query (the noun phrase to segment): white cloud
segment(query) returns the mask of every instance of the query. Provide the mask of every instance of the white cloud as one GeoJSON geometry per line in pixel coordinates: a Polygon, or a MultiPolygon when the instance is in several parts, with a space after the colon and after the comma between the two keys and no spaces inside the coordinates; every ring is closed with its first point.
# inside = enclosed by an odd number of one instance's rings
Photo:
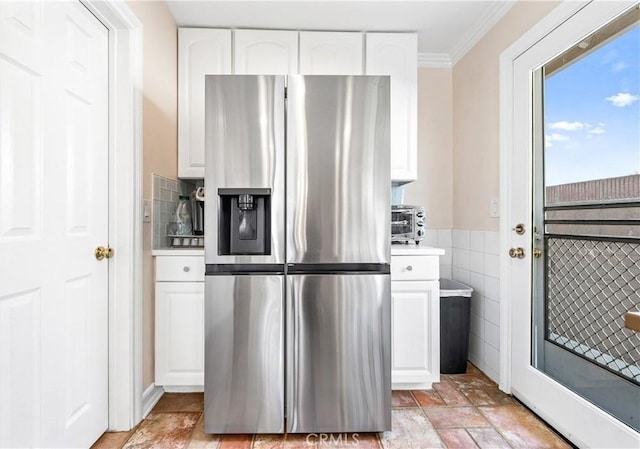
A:
{"type": "Polygon", "coordinates": [[[553,146],[552,142],[558,142],[570,140],[567,136],[557,133],[552,133],[550,134],[545,134],[545,147],[548,148],[553,146]]]}
{"type": "Polygon", "coordinates": [[[589,134],[599,135],[604,134],[607,132],[603,125],[600,125],[588,131],[589,134]]]}
{"type": "Polygon", "coordinates": [[[583,129],[590,126],[589,124],[576,121],[571,122],[565,121],[560,121],[556,122],[552,122],[548,124],[549,128],[567,131],[574,131],[583,129]]]}
{"type": "Polygon", "coordinates": [[[619,62],[614,63],[611,68],[612,72],[619,72],[627,68],[628,66],[625,62],[621,61],[617,61],[619,62]]]}
{"type": "Polygon", "coordinates": [[[608,97],[606,97],[605,100],[610,101],[614,106],[619,107],[624,107],[628,106],[632,104],[640,99],[637,95],[633,95],[629,93],[616,93],[618,94],[608,97]]]}
{"type": "Polygon", "coordinates": [[[562,134],[556,133],[546,134],[545,137],[546,139],[553,142],[554,141],[566,141],[570,139],[566,136],[562,134]]]}

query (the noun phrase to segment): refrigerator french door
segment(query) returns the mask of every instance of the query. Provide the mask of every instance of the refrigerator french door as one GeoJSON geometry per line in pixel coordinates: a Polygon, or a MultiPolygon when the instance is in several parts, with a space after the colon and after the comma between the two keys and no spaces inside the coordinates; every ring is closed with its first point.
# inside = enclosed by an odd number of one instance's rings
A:
{"type": "Polygon", "coordinates": [[[284,198],[284,81],[283,77],[216,76],[206,78],[205,163],[205,184],[207,191],[205,213],[205,377],[204,431],[208,433],[282,433],[284,429],[284,198]]]}
{"type": "Polygon", "coordinates": [[[292,76],[288,80],[286,215],[287,242],[286,249],[287,275],[286,309],[287,335],[287,432],[370,432],[390,429],[391,392],[390,371],[390,259],[389,96],[388,77],[292,76]]]}
{"type": "Polygon", "coordinates": [[[360,432],[389,430],[391,425],[390,338],[390,280],[389,77],[341,76],[220,76],[206,77],[206,175],[207,201],[216,201],[206,206],[206,257],[205,432],[217,433],[360,432]]]}
{"type": "Polygon", "coordinates": [[[205,431],[211,433],[282,433],[284,429],[284,309],[283,297],[284,276],[269,274],[253,274],[249,275],[212,275],[206,277],[207,303],[205,310],[206,334],[205,377],[205,431]]]}
{"type": "Polygon", "coordinates": [[[351,274],[304,274],[287,276],[286,312],[287,320],[287,431],[293,433],[377,432],[391,429],[390,416],[391,402],[390,367],[390,303],[387,299],[390,295],[389,275],[351,274]]]}

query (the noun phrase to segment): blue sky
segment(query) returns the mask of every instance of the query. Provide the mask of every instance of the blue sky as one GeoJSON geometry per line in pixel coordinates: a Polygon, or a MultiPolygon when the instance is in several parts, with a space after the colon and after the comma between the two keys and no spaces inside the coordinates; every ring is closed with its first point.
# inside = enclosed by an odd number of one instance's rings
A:
{"type": "Polygon", "coordinates": [[[545,185],[554,185],[640,173],[640,26],[635,26],[620,36],[546,79],[545,86],[545,185]]]}

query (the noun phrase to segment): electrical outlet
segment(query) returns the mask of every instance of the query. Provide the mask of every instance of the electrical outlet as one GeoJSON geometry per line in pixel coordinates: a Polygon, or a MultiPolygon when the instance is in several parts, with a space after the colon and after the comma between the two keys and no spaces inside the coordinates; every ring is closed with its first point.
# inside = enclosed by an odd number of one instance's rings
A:
{"type": "Polygon", "coordinates": [[[496,199],[492,199],[490,203],[490,217],[494,218],[498,218],[499,216],[499,201],[496,199]]]}

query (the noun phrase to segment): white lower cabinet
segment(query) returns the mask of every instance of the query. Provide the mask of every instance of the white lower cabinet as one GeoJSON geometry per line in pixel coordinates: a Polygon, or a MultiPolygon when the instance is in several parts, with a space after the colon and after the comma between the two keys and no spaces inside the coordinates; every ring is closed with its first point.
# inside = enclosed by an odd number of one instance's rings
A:
{"type": "Polygon", "coordinates": [[[391,285],[392,317],[392,389],[431,389],[434,382],[440,382],[440,372],[439,283],[438,256],[392,256],[392,281],[391,285]]]}
{"type": "MultiPolygon", "coordinates": [[[[202,256],[158,256],[156,259],[155,384],[168,390],[185,388],[199,390],[204,384],[204,261],[202,256]]],[[[392,257],[391,263],[392,389],[430,389],[433,382],[440,381],[439,326],[439,280],[438,256],[405,255],[392,257]]]]}
{"type": "Polygon", "coordinates": [[[204,382],[204,261],[202,257],[156,256],[155,329],[155,384],[169,390],[173,387],[202,387],[204,382]]]}

